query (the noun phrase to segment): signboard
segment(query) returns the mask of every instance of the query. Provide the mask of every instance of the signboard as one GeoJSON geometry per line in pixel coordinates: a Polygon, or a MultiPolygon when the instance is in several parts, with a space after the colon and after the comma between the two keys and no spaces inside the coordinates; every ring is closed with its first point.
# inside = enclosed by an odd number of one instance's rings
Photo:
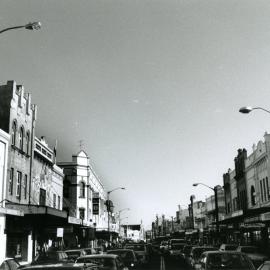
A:
{"type": "Polygon", "coordinates": [[[57,228],[57,237],[59,237],[63,238],[64,229],[62,228],[57,228]]]}
{"type": "Polygon", "coordinates": [[[99,199],[100,201],[99,197],[99,193],[98,192],[94,192],[93,194],[92,203],[93,215],[99,215],[99,199]]]}

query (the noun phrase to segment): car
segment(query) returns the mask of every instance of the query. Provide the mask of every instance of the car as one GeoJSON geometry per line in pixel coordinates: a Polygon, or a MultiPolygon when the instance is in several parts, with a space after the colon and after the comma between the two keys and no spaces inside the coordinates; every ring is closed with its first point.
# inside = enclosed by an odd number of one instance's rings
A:
{"type": "Polygon", "coordinates": [[[91,264],[97,264],[101,269],[112,270],[128,270],[128,269],[124,264],[120,257],[118,255],[112,254],[97,254],[93,255],[87,255],[77,258],[76,262],[74,263],[78,264],[82,264],[86,265],[91,264]]]}
{"type": "Polygon", "coordinates": [[[181,258],[181,256],[180,256],[184,247],[187,244],[183,243],[176,243],[178,242],[170,244],[169,250],[167,251],[169,251],[169,255],[172,257],[177,258],[181,258]]]}
{"type": "Polygon", "coordinates": [[[237,249],[237,251],[245,253],[251,260],[255,266],[256,267],[260,266],[262,263],[268,259],[268,256],[265,255],[259,252],[257,247],[255,246],[239,246],[237,249]]]}
{"type": "Polygon", "coordinates": [[[163,252],[167,251],[168,249],[168,241],[162,241],[160,244],[160,251],[163,252]]]}
{"type": "Polygon", "coordinates": [[[14,258],[8,258],[4,259],[1,263],[0,261],[0,270],[11,270],[9,269],[13,270],[18,269],[20,266],[19,262],[14,258]]]}
{"type": "Polygon", "coordinates": [[[144,243],[134,243],[130,244],[130,243],[124,246],[125,249],[130,249],[134,251],[136,255],[139,262],[139,263],[144,264],[148,263],[149,261],[149,255],[147,247],[144,243]]]}
{"type": "Polygon", "coordinates": [[[31,265],[44,264],[61,263],[65,263],[70,262],[68,258],[68,256],[66,252],[64,251],[52,249],[48,250],[49,251],[39,253],[31,263],[31,265]]]}
{"type": "Polygon", "coordinates": [[[200,259],[195,265],[195,269],[198,270],[218,270],[222,269],[231,270],[255,270],[255,268],[253,264],[246,254],[240,252],[234,251],[221,251],[217,250],[219,251],[209,251],[205,252],[201,255],[200,259]]]}
{"type": "Polygon", "coordinates": [[[266,261],[264,261],[263,264],[261,264],[257,270],[270,270],[270,261],[268,260],[266,261]]]}
{"type": "Polygon", "coordinates": [[[183,248],[181,253],[180,256],[183,260],[187,260],[186,259],[190,253],[192,248],[194,245],[185,245],[183,248]]]}
{"type": "Polygon", "coordinates": [[[23,270],[98,270],[100,269],[98,265],[94,264],[90,264],[84,265],[84,264],[64,263],[59,263],[55,264],[51,264],[43,265],[45,264],[37,265],[29,265],[23,268],[23,270]]]}
{"type": "Polygon", "coordinates": [[[125,265],[126,266],[131,269],[137,268],[138,262],[136,255],[134,251],[129,249],[116,249],[114,250],[109,250],[108,249],[107,254],[113,254],[117,255],[121,258],[125,265]]]}
{"type": "Polygon", "coordinates": [[[97,249],[93,248],[86,248],[82,249],[84,250],[86,254],[84,255],[90,255],[99,253],[97,249]]]}
{"type": "Polygon", "coordinates": [[[83,256],[87,254],[84,249],[68,249],[70,250],[65,250],[66,255],[67,253],[68,259],[69,260],[74,261],[75,263],[75,261],[78,257],[83,256]]]}
{"type": "Polygon", "coordinates": [[[236,244],[221,244],[219,250],[222,251],[233,251],[237,249],[238,245],[236,244]]]}
{"type": "Polygon", "coordinates": [[[190,266],[194,268],[195,264],[198,263],[199,260],[202,253],[206,251],[212,251],[217,250],[219,249],[212,246],[194,246],[193,248],[192,246],[189,256],[187,258],[187,262],[190,266]]]}

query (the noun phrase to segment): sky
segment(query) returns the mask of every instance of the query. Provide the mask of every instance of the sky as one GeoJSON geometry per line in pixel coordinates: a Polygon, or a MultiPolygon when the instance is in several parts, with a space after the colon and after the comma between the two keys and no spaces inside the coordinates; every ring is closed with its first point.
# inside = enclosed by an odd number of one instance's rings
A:
{"type": "Polygon", "coordinates": [[[264,132],[270,131],[270,116],[262,111],[255,111],[247,115],[239,114],[239,108],[246,105],[270,108],[270,2],[266,0],[253,1],[249,0],[200,0],[47,0],[0,0],[0,29],[36,21],[43,23],[39,32],[22,29],[10,31],[0,34],[0,84],[4,84],[9,80],[14,80],[32,94],[32,102],[38,105],[37,136],[44,135],[51,146],[57,141],[57,161],[69,161],[80,149],[79,141],[83,139],[83,149],[88,153],[92,166],[107,190],[122,186],[127,189],[113,192],[110,197],[114,202],[116,211],[123,208],[131,208],[123,216],[129,224],[142,223],[148,228],[157,215],[174,216],[178,205],[187,206],[190,196],[194,193],[196,200],[203,200],[213,192],[203,186],[193,187],[193,182],[202,182],[210,186],[223,185],[222,175],[230,168],[234,169],[234,160],[238,148],[246,148],[250,155],[253,144],[263,139],[264,132]]]}

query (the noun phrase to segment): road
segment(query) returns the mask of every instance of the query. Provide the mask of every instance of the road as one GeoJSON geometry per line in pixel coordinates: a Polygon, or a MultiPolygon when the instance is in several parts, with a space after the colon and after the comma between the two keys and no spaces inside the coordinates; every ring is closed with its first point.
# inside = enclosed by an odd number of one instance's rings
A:
{"type": "Polygon", "coordinates": [[[169,257],[164,257],[160,255],[153,255],[149,263],[141,267],[140,270],[182,270],[191,270],[191,268],[183,262],[179,260],[173,259],[169,257]]]}

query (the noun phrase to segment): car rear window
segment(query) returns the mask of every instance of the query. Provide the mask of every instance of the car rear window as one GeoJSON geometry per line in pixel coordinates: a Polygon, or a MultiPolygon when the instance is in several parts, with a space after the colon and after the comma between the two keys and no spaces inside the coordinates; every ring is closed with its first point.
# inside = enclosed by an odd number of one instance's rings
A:
{"type": "Polygon", "coordinates": [[[214,254],[209,254],[207,260],[207,268],[212,269],[210,270],[227,269],[239,269],[237,270],[246,269],[252,269],[250,264],[247,258],[241,254],[218,253],[212,253],[214,254]]]}
{"type": "Polygon", "coordinates": [[[127,245],[126,247],[127,249],[131,249],[135,251],[145,251],[145,246],[143,245],[127,245]]]}

